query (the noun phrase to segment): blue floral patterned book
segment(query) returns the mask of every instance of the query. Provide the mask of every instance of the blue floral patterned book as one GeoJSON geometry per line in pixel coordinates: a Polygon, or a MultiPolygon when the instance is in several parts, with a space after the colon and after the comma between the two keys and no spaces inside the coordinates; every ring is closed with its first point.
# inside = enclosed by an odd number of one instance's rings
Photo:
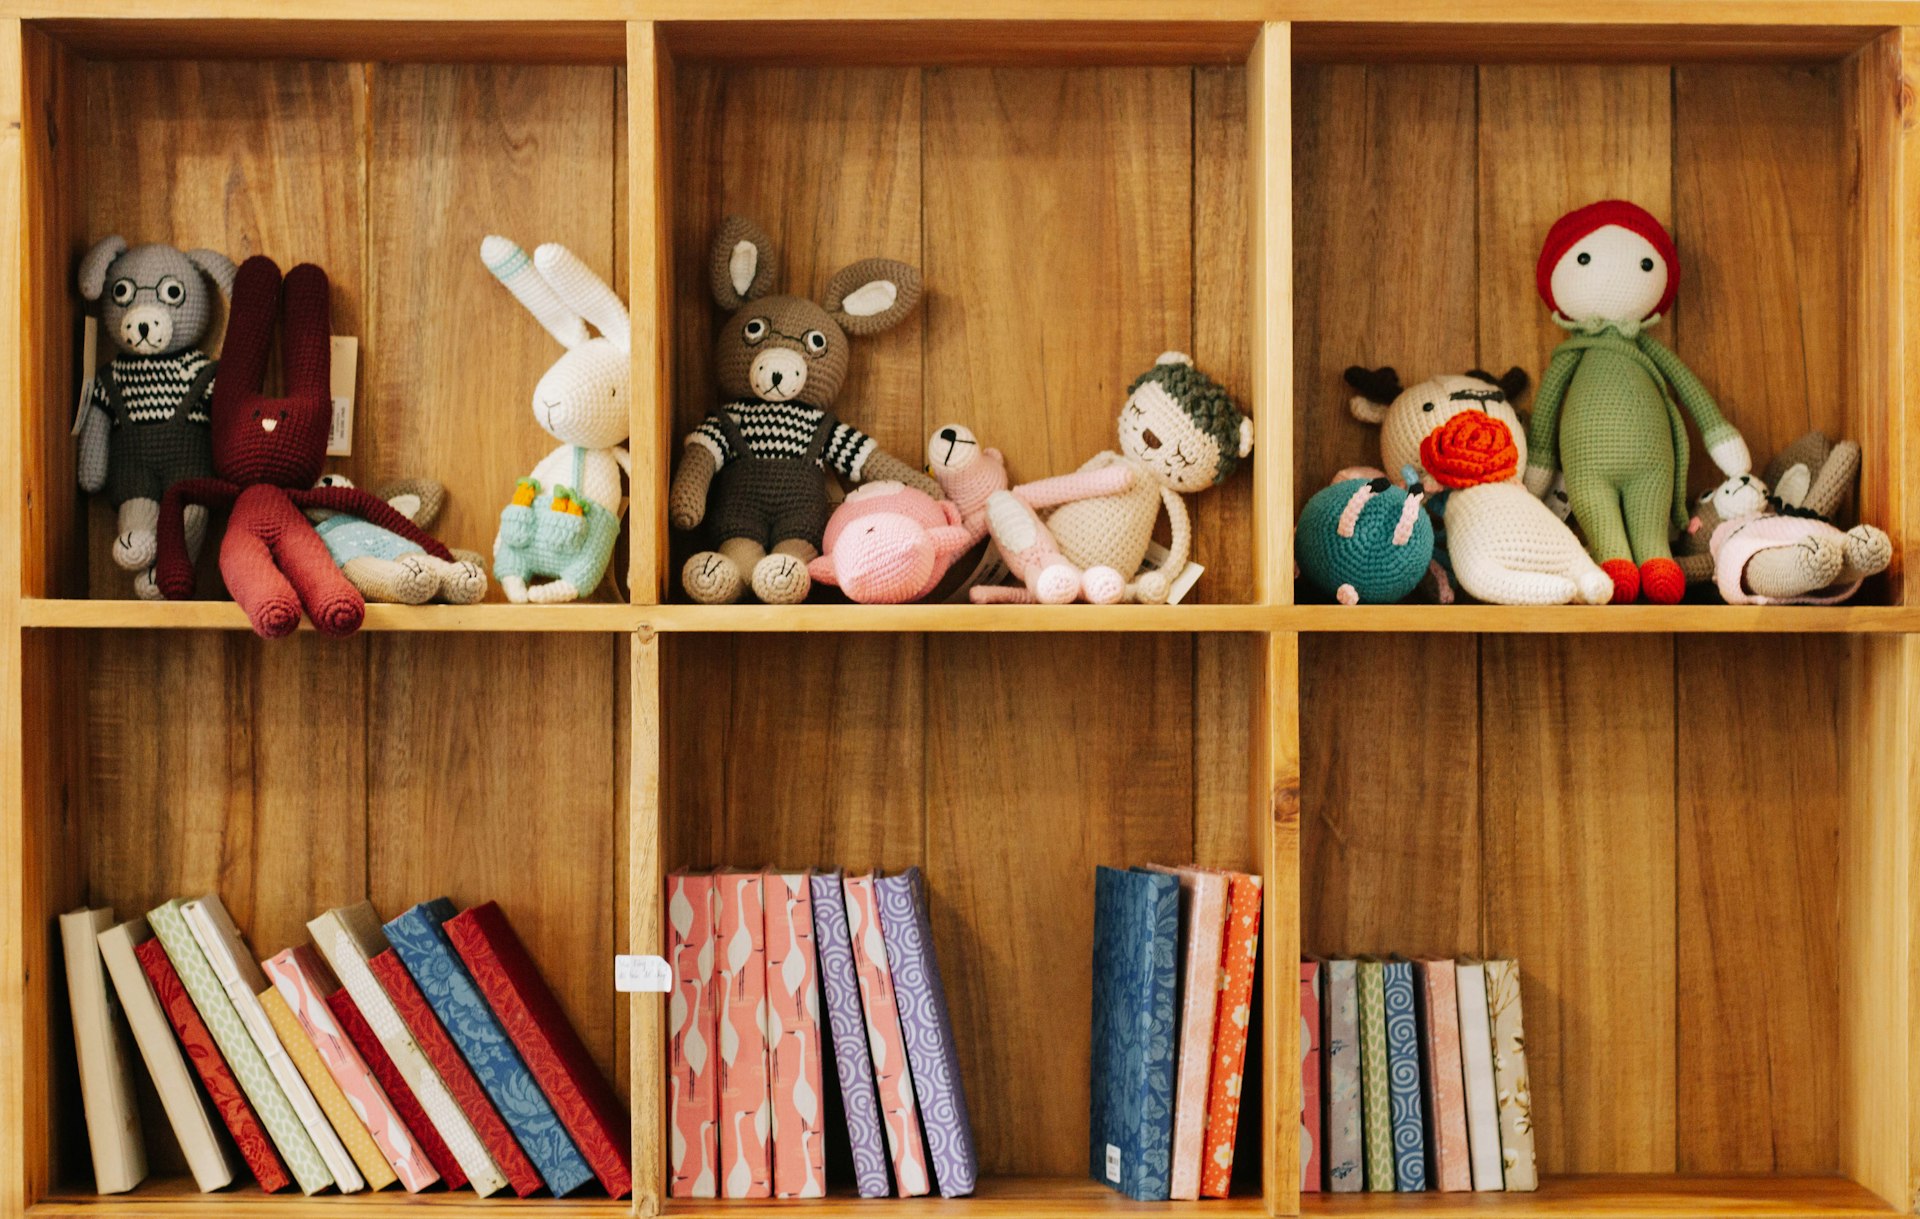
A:
{"type": "Polygon", "coordinates": [[[1423,1191],[1428,1188],[1424,1133],[1423,1102],[1418,1025],[1415,1003],[1414,967],[1410,961],[1394,959],[1384,965],[1384,1003],[1395,1186],[1397,1191],[1423,1191]]]}
{"type": "Polygon", "coordinates": [[[444,897],[417,905],[385,925],[388,940],[555,1198],[562,1197],[591,1180],[594,1176],[440,927],[459,912],[451,901],[444,897]]]}
{"type": "Polygon", "coordinates": [[[1098,868],[1096,874],[1091,1060],[1090,1175],[1138,1201],[1164,1201],[1169,1199],[1174,1075],[1176,961],[1178,933],[1178,879],[1170,874],[1098,868]]]}

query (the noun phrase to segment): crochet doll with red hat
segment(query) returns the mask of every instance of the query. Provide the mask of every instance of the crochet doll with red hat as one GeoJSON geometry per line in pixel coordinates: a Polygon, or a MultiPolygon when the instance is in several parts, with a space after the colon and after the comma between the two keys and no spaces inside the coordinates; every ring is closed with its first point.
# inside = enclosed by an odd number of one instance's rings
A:
{"type": "Polygon", "coordinates": [[[1645,332],[1668,310],[1676,294],[1680,270],[1671,236],[1648,211],[1630,202],[1607,199],[1570,212],[1551,226],[1535,272],[1540,295],[1571,336],[1555,350],[1539,389],[1529,428],[1526,486],[1538,496],[1547,493],[1556,469],[1563,470],[1571,509],[1586,535],[1590,552],[1613,581],[1615,603],[1633,602],[1643,591],[1648,600],[1671,605],[1681,598],[1687,581],[1670,551],[1670,538],[1688,519],[1686,492],[1689,442],[1680,410],[1692,417],[1715,464],[1729,477],[1749,472],[1752,460],[1742,435],[1723,418],[1711,394],[1678,357],[1645,332]]]}

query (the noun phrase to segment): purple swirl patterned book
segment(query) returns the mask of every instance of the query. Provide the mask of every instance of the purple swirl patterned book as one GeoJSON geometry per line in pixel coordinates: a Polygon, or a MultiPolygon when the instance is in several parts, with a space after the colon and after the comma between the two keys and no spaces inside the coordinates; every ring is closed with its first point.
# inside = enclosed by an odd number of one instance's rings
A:
{"type": "Polygon", "coordinates": [[[923,880],[918,867],[909,867],[903,873],[875,880],[882,927],[936,1184],[943,1197],[971,1195],[976,1186],[977,1160],[945,992],[935,955],[923,880]]]}
{"type": "Polygon", "coordinates": [[[858,1190],[862,1197],[886,1197],[891,1194],[886,1153],[879,1119],[874,1070],[867,1041],[840,872],[815,872],[811,877],[815,935],[827,1018],[841,1090],[858,1190]]]}

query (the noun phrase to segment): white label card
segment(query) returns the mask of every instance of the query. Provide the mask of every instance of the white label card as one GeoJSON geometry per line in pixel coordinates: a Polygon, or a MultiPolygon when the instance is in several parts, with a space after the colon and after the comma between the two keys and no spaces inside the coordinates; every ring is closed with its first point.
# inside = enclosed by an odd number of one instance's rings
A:
{"type": "MultiPolygon", "coordinates": [[[[1178,605],[1204,572],[1204,567],[1189,560],[1181,570],[1172,576],[1166,605],[1178,605]]],[[[1170,555],[1166,547],[1157,542],[1151,542],[1147,552],[1145,566],[1154,569],[1160,569],[1170,555]]]]}
{"type": "Polygon", "coordinates": [[[1109,1143],[1106,1147],[1105,1171],[1108,1181],[1115,1184],[1119,1183],[1121,1179],[1121,1151],[1117,1146],[1109,1143]]]}
{"type": "Polygon", "coordinates": [[[71,435],[77,437],[82,432],[86,420],[88,405],[99,367],[98,348],[99,327],[97,318],[89,313],[84,319],[82,342],[81,374],[77,407],[71,435]]]}
{"type": "Polygon", "coordinates": [[[623,993],[669,993],[673,987],[673,973],[670,965],[663,957],[652,955],[622,955],[615,958],[615,983],[617,991],[623,993]]]}
{"type": "Polygon", "coordinates": [[[352,336],[333,336],[331,343],[331,365],[330,392],[332,400],[332,416],[326,452],[328,456],[351,456],[357,370],[357,338],[352,336]]]}

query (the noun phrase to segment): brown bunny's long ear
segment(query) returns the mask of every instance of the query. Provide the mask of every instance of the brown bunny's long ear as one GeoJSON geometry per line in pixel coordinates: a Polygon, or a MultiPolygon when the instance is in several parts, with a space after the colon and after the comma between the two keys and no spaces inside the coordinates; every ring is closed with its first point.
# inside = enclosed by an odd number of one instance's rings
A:
{"type": "Polygon", "coordinates": [[[1825,460],[1816,473],[1802,505],[1829,519],[1833,518],[1852,489],[1860,468],[1861,454],[1860,446],[1852,440],[1842,440],[1833,445],[1825,460]]]}
{"type": "Polygon", "coordinates": [[[428,479],[401,479],[381,486],[374,493],[377,498],[386,502],[415,525],[423,529],[430,528],[442,510],[446,499],[445,487],[436,481],[428,479]]]}
{"type": "Polygon", "coordinates": [[[884,258],[867,258],[843,268],[830,279],[822,305],[846,334],[858,337],[875,335],[894,327],[913,310],[921,294],[922,284],[918,270],[906,263],[884,258]]]}
{"type": "Polygon", "coordinates": [[[710,287],[715,300],[721,309],[731,312],[771,292],[778,275],[777,252],[771,240],[754,222],[739,216],[729,216],[723,222],[714,239],[710,257],[710,287]]]}

